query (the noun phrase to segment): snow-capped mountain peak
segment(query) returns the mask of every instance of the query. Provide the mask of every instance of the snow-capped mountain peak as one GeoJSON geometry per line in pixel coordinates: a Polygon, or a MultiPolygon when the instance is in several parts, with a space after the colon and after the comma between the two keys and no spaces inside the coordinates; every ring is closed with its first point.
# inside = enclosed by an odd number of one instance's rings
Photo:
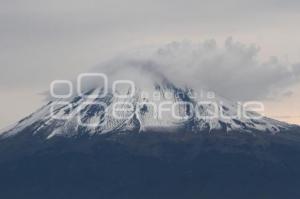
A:
{"type": "Polygon", "coordinates": [[[129,132],[134,132],[141,133],[149,131],[153,132],[157,131],[162,132],[191,132],[195,133],[204,132],[208,132],[212,133],[216,131],[229,132],[264,132],[277,133],[291,127],[291,125],[264,117],[254,112],[244,111],[248,116],[241,115],[241,107],[239,103],[232,102],[226,99],[204,89],[198,90],[185,85],[183,86],[178,86],[171,82],[161,73],[157,71],[148,64],[147,67],[123,67],[122,70],[112,70],[108,72],[110,84],[90,84],[85,90],[83,95],[79,94],[74,94],[70,97],[66,99],[61,99],[51,98],[49,103],[27,117],[23,119],[11,128],[2,133],[2,137],[12,136],[24,132],[30,132],[34,135],[39,134],[45,135],[48,139],[54,136],[73,136],[81,134],[87,134],[91,135],[98,134],[129,132]],[[118,85],[112,82],[119,81],[118,85]],[[103,95],[104,89],[108,92],[103,95]],[[107,89],[103,88],[107,85],[107,89]]]}

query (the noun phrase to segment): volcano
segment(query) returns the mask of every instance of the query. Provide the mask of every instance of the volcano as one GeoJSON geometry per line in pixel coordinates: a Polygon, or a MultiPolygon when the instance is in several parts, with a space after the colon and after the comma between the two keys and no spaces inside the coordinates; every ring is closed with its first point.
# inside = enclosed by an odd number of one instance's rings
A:
{"type": "Polygon", "coordinates": [[[6,198],[178,198],[300,198],[300,155],[300,127],[262,116],[256,112],[247,110],[240,114],[243,106],[235,102],[211,92],[172,82],[151,63],[146,67],[138,62],[134,62],[117,70],[108,70],[108,79],[114,81],[121,78],[119,86],[91,83],[79,93],[73,92],[78,90],[78,85],[69,97],[59,98],[49,97],[49,102],[38,110],[0,133],[0,196],[6,198]]]}

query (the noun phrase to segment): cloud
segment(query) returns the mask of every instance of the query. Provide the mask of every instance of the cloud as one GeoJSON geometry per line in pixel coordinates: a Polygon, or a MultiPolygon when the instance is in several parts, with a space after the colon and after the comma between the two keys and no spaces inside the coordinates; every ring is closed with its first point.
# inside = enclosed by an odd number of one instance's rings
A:
{"type": "MultiPolygon", "coordinates": [[[[258,57],[260,51],[258,46],[252,45],[247,45],[240,42],[236,42],[232,38],[228,38],[223,45],[218,45],[215,40],[209,40],[196,44],[187,41],[170,43],[155,50],[150,51],[146,49],[141,49],[137,52],[126,53],[100,65],[97,70],[101,72],[114,72],[121,71],[128,66],[135,68],[143,66],[148,67],[165,75],[171,81],[181,86],[188,86],[198,89],[208,89],[217,93],[222,96],[237,100],[247,100],[270,99],[285,95],[289,92],[289,87],[299,82],[300,78],[300,64],[293,64],[282,61],[275,57],[271,57],[266,61],[260,61],[258,57]]],[[[122,78],[126,78],[125,74],[122,78]]],[[[136,78],[143,78],[142,76],[136,78]]]]}
{"type": "Polygon", "coordinates": [[[245,41],[255,41],[265,46],[266,51],[272,53],[273,49],[283,48],[277,53],[298,56],[299,39],[297,40],[299,33],[299,27],[292,24],[298,24],[298,10],[300,2],[295,0],[282,1],[278,0],[229,0],[225,1],[211,0],[190,0],[186,1],[172,0],[128,0],[122,1],[100,0],[77,0],[73,1],[63,0],[40,1],[36,0],[21,1],[17,0],[1,0],[0,5],[0,83],[1,87],[17,89],[37,87],[44,89],[52,79],[68,77],[97,63],[102,59],[106,59],[119,50],[127,48],[134,48],[138,45],[152,44],[185,38],[197,39],[198,35],[205,37],[223,38],[229,35],[233,35],[245,41]]]}

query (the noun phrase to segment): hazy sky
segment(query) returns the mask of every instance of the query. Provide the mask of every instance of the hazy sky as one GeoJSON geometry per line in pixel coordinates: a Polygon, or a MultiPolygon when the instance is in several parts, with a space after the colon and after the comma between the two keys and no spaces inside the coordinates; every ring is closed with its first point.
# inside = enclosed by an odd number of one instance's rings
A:
{"type": "MultiPolygon", "coordinates": [[[[300,61],[300,29],[299,25],[300,17],[300,1],[294,0],[229,0],[225,1],[209,0],[187,0],[183,1],[175,0],[125,0],[121,1],[107,0],[47,0],[0,0],[0,123],[0,127],[6,126],[33,111],[43,103],[41,93],[49,88],[49,83],[54,79],[64,79],[74,77],[78,72],[85,71],[118,53],[147,46],[160,47],[169,42],[187,40],[194,42],[201,42],[208,39],[214,39],[222,46],[227,37],[232,36],[234,40],[248,45],[253,43],[259,47],[260,51],[255,55],[260,63],[264,63],[271,56],[275,56],[288,67],[300,61]]],[[[273,116],[284,116],[284,120],[300,123],[300,85],[294,83],[289,85],[288,91],[284,97],[267,101],[268,113],[273,116]]]]}

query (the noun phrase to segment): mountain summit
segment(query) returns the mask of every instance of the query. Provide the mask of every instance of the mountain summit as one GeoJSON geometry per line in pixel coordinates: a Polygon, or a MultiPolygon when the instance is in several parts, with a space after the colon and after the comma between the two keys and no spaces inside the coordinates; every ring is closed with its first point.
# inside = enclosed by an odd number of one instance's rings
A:
{"type": "Polygon", "coordinates": [[[193,88],[186,85],[177,85],[169,80],[164,74],[156,70],[153,63],[142,64],[139,62],[131,62],[117,70],[109,66],[108,75],[93,73],[84,74],[80,77],[80,81],[74,82],[76,88],[67,92],[73,92],[69,97],[60,98],[51,96],[49,103],[44,106],[32,114],[18,122],[16,125],[2,133],[0,137],[7,137],[15,135],[24,131],[29,131],[34,135],[42,134],[49,139],[55,136],[73,136],[86,134],[91,135],[98,135],[110,133],[135,132],[137,133],[152,132],[187,132],[196,133],[207,132],[211,133],[216,132],[246,132],[251,134],[259,132],[267,132],[273,134],[289,130],[295,126],[264,117],[252,111],[246,110],[241,102],[238,103],[219,96],[213,92],[202,89],[193,88]],[[95,80],[95,77],[101,78],[105,77],[104,82],[100,83],[95,80]],[[86,81],[84,86],[84,77],[86,81]],[[79,86],[81,90],[78,91],[79,86]]]}

